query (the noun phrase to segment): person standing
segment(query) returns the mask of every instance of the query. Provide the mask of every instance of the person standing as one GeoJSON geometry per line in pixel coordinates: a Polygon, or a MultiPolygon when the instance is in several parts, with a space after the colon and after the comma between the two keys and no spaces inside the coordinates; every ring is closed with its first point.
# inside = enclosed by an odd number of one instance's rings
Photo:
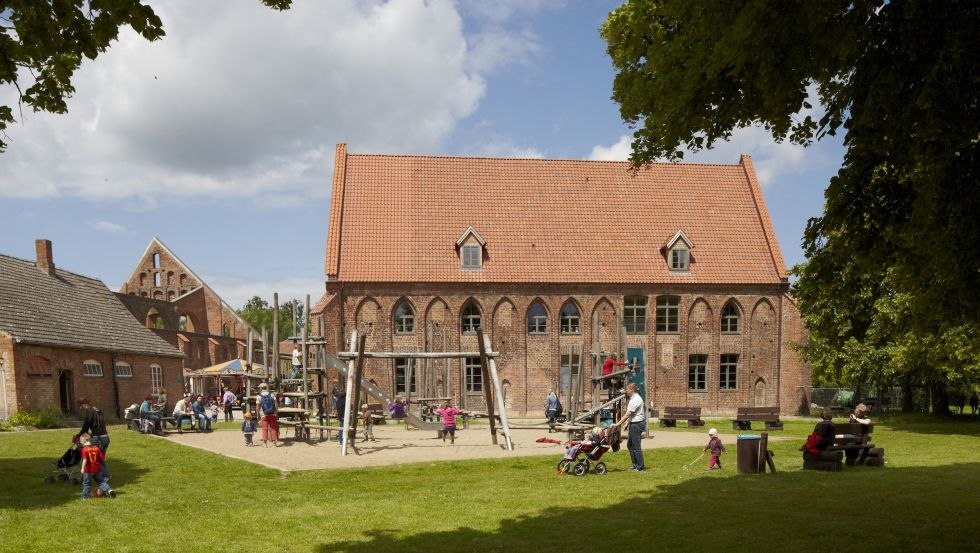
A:
{"type": "Polygon", "coordinates": [[[83,434],[80,438],[82,446],[81,452],[82,492],[82,499],[86,500],[91,498],[91,483],[93,479],[104,496],[115,499],[116,495],[109,485],[107,478],[103,476],[101,468],[105,461],[105,456],[99,447],[92,444],[89,435],[83,434]]]}
{"type": "Polygon", "coordinates": [[[549,424],[553,424],[557,416],[561,414],[562,408],[558,397],[554,390],[550,390],[546,400],[545,413],[549,424]]]}
{"type": "Polygon", "coordinates": [[[362,404],[361,409],[361,413],[363,428],[364,440],[365,442],[369,440],[373,442],[376,441],[373,431],[374,422],[373,419],[373,414],[368,404],[362,404]]]}
{"type": "Polygon", "coordinates": [[[702,451],[710,451],[710,460],[706,471],[710,471],[717,467],[718,471],[722,469],[720,458],[721,454],[726,451],[723,444],[718,436],[718,432],[716,428],[711,428],[708,433],[709,437],[709,441],[702,451]]]}
{"type": "MultiPolygon", "coordinates": [[[[628,364],[622,361],[623,356],[620,354],[617,361],[617,356],[611,356],[604,361],[602,369],[602,376],[606,376],[614,372],[617,367],[625,366],[628,364]]],[[[622,382],[621,378],[613,378],[603,382],[603,388],[607,389],[609,394],[608,398],[611,400],[616,392],[621,388],[622,382]]]]}
{"type": "Polygon", "coordinates": [[[222,397],[222,401],[224,412],[224,421],[233,421],[233,415],[232,408],[237,401],[237,397],[230,389],[226,388],[222,397]]]}
{"type": "Polygon", "coordinates": [[[452,406],[451,401],[450,400],[446,400],[441,408],[435,410],[435,413],[442,416],[443,423],[442,438],[444,442],[448,434],[450,439],[450,443],[454,444],[455,439],[456,425],[455,417],[462,412],[459,408],[452,406]]]}
{"type": "MultiPolygon", "coordinates": [[[[107,450],[109,445],[109,437],[102,411],[96,407],[86,398],[81,398],[78,403],[80,407],[85,413],[83,423],[80,431],[76,434],[75,439],[78,440],[83,434],[89,434],[91,443],[100,449],[104,458],[107,454],[107,450]]],[[[107,463],[103,460],[100,466],[101,475],[103,480],[108,482],[109,478],[109,472],[107,467],[107,463]]]]}
{"type": "Polygon", "coordinates": [[[245,441],[245,445],[250,448],[253,444],[253,436],[256,431],[256,423],[250,412],[245,412],[243,416],[244,419],[241,428],[245,441]]]}
{"type": "Polygon", "coordinates": [[[278,408],[276,398],[269,392],[267,383],[262,382],[259,387],[260,391],[257,406],[260,416],[262,432],[261,439],[264,446],[268,447],[268,442],[271,440],[274,446],[278,446],[279,437],[278,432],[278,408]]]}
{"type": "Polygon", "coordinates": [[[976,391],[974,390],[971,395],[969,399],[969,403],[971,408],[971,412],[974,416],[977,414],[978,406],[980,406],[980,397],[976,391]]]}
{"type": "Polygon", "coordinates": [[[291,362],[293,370],[292,378],[297,379],[301,377],[302,369],[303,366],[302,361],[302,353],[297,343],[294,340],[294,346],[292,352],[292,358],[291,362]]]}
{"type": "Polygon", "coordinates": [[[626,385],[625,392],[628,398],[628,402],[625,415],[614,425],[620,427],[627,423],[629,424],[627,446],[632,464],[631,470],[637,472],[646,470],[641,443],[642,435],[645,429],[646,423],[645,411],[643,407],[643,399],[639,394],[635,383],[631,382],[626,385]]]}

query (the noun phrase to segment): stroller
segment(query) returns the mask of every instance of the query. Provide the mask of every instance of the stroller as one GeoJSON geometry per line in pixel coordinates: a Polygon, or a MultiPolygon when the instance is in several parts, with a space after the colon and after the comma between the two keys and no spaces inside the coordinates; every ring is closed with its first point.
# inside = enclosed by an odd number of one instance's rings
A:
{"type": "Polygon", "coordinates": [[[570,472],[577,476],[583,476],[591,470],[596,474],[601,475],[607,472],[606,464],[599,459],[609,450],[618,451],[620,442],[620,432],[618,427],[600,429],[597,427],[592,430],[588,439],[571,441],[564,457],[558,461],[557,468],[559,476],[570,472]]]}
{"type": "Polygon", "coordinates": [[[45,483],[50,484],[58,480],[64,481],[70,484],[76,485],[80,483],[78,472],[73,469],[79,465],[81,461],[81,444],[76,442],[57,460],[54,463],[55,469],[43,479],[45,483]]]}

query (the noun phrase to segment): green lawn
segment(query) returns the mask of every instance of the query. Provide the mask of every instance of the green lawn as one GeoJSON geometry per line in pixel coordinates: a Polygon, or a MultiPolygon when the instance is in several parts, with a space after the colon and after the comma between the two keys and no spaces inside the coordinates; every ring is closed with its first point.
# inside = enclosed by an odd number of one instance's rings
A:
{"type": "MultiPolygon", "coordinates": [[[[735,444],[729,443],[725,472],[704,474],[702,461],[686,472],[681,467],[698,455],[700,448],[646,451],[647,473],[630,473],[626,450],[607,456],[611,472],[605,476],[557,477],[553,466],[559,455],[502,460],[431,463],[385,468],[310,472],[287,474],[114,428],[108,457],[119,499],[81,502],[77,485],[41,483],[44,475],[69,444],[72,430],[0,434],[0,549],[4,551],[222,551],[230,539],[238,550],[341,552],[375,552],[590,551],[798,551],[830,548],[837,551],[944,551],[973,549],[980,483],[980,425],[975,422],[936,422],[927,418],[894,417],[877,424],[872,441],[886,449],[887,468],[849,467],[842,473],[802,472],[798,449],[813,422],[789,422],[779,435],[795,436],[790,442],[769,442],[776,453],[777,475],[735,475],[735,444]]],[[[707,422],[725,429],[727,420],[707,422]]]]}

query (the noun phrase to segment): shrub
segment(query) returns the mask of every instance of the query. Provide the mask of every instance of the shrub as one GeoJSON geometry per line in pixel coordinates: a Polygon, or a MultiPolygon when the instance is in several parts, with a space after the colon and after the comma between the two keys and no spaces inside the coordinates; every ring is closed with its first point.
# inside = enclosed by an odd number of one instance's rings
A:
{"type": "Polygon", "coordinates": [[[18,411],[13,414],[7,419],[6,424],[11,427],[22,426],[40,428],[44,429],[49,428],[55,428],[60,426],[60,414],[55,408],[48,408],[35,411],[18,411]]]}

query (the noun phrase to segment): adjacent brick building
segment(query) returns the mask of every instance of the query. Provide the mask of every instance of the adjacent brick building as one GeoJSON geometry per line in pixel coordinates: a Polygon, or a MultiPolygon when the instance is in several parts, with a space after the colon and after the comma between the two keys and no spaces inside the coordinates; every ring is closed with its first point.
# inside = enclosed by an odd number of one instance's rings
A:
{"type": "MultiPolygon", "coordinates": [[[[651,405],[701,406],[706,414],[732,414],[737,406],[777,406],[787,414],[806,404],[810,373],[791,346],[805,337],[800,317],[790,296],[785,266],[750,157],[744,155],[735,165],[653,164],[634,172],[626,162],[440,157],[348,154],[345,145],[337,146],[326,258],[326,293],[313,309],[330,349],[347,349],[351,329],[368,334],[368,351],[476,351],[476,328],[482,328],[492,339],[508,408],[518,414],[540,414],[549,388],[558,388],[567,406],[574,389],[586,389],[579,397],[591,397],[589,379],[608,355],[623,353],[642,367],[636,378],[651,405]]],[[[473,409],[483,406],[478,369],[466,360],[423,364],[415,394],[449,395],[473,409]]],[[[367,362],[367,374],[385,388],[399,394],[410,384],[408,361],[378,359],[367,362]]]]}
{"type": "MultiPolygon", "coordinates": [[[[130,277],[121,287],[118,296],[137,320],[184,353],[184,369],[194,371],[235,358],[246,358],[249,326],[228,304],[158,238],[154,236],[138,261],[130,277]]],[[[259,335],[253,332],[253,345],[261,350],[259,335]]]]}
{"type": "Polygon", "coordinates": [[[75,412],[78,398],[87,397],[107,413],[119,414],[122,408],[161,388],[183,389],[182,353],[139,323],[113,293],[99,280],[56,268],[49,240],[37,240],[37,261],[28,261],[0,254],[0,418],[19,410],[32,410],[54,407],[66,413],[75,412]]]}

